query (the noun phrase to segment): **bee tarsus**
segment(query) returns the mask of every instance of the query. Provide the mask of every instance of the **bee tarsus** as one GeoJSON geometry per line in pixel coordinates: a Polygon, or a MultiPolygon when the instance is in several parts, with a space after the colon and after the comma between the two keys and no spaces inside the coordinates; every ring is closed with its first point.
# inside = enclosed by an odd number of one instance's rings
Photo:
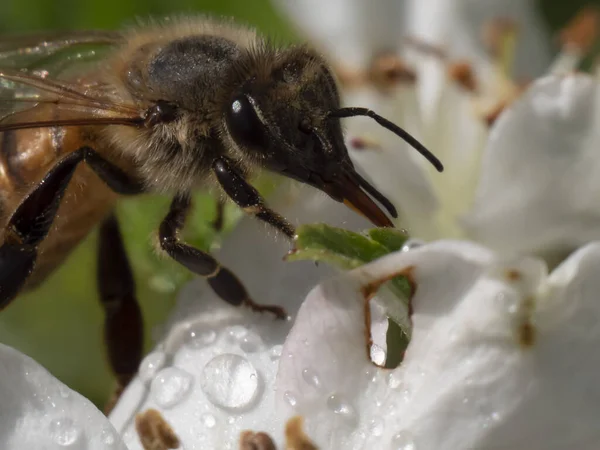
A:
{"type": "Polygon", "coordinates": [[[162,222],[159,228],[159,240],[161,248],[173,259],[194,273],[205,278],[215,293],[222,299],[231,305],[238,306],[244,304],[256,311],[269,311],[279,318],[287,318],[286,314],[282,307],[256,304],[250,297],[242,282],[228,269],[220,265],[218,261],[210,254],[181,242],[177,233],[182,229],[191,206],[190,195],[177,195],[172,201],[169,212],[162,222]]]}

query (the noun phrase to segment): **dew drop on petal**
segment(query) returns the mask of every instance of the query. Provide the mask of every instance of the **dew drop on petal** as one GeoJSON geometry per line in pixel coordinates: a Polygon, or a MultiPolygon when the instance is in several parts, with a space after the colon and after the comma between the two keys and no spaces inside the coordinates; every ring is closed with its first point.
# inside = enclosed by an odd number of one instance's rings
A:
{"type": "Polygon", "coordinates": [[[210,401],[216,406],[227,409],[239,410],[248,408],[256,400],[259,389],[259,377],[253,365],[245,358],[241,356],[233,354],[223,354],[215,357],[208,362],[203,368],[200,380],[200,387],[210,401]]]}
{"type": "Polygon", "coordinates": [[[225,331],[226,336],[229,341],[235,343],[239,343],[242,339],[248,333],[248,329],[246,327],[239,325],[228,327],[225,331]]]}
{"type": "Polygon", "coordinates": [[[397,389],[401,386],[403,382],[403,378],[402,375],[397,372],[393,371],[395,372],[390,372],[387,377],[387,382],[388,386],[392,389],[397,389]]]}
{"type": "Polygon", "coordinates": [[[215,418],[212,414],[208,413],[204,413],[200,418],[201,423],[207,428],[213,428],[216,424],[216,420],[215,418]]]}
{"type": "Polygon", "coordinates": [[[80,430],[75,424],[72,419],[66,417],[53,420],[50,424],[49,428],[50,434],[54,442],[59,445],[65,447],[70,446],[77,442],[80,434],[80,430]]]}
{"type": "Polygon", "coordinates": [[[280,359],[282,352],[283,346],[279,344],[272,347],[269,352],[269,357],[272,361],[276,361],[280,359]]]}
{"type": "Polygon", "coordinates": [[[327,399],[327,406],[331,411],[340,416],[344,418],[344,419],[349,425],[356,426],[357,422],[357,417],[356,412],[353,406],[343,400],[343,398],[338,394],[331,394],[327,399]]]}
{"type": "Polygon", "coordinates": [[[369,431],[372,436],[378,437],[382,435],[384,431],[384,423],[382,419],[377,417],[375,417],[369,421],[368,427],[369,431]]]}
{"type": "Polygon", "coordinates": [[[380,346],[376,344],[372,344],[370,350],[370,357],[373,362],[374,363],[382,367],[385,363],[386,357],[386,351],[380,346]]]}
{"type": "Polygon", "coordinates": [[[103,445],[112,446],[116,443],[116,439],[115,432],[108,428],[106,428],[102,430],[101,435],[103,445]]]}
{"type": "Polygon", "coordinates": [[[286,391],[285,393],[284,391],[284,398],[287,404],[288,403],[291,407],[295,407],[297,404],[297,399],[295,395],[291,392],[290,391],[286,391]]]}
{"type": "Polygon", "coordinates": [[[208,346],[215,342],[217,335],[216,331],[212,329],[207,329],[203,327],[192,327],[189,331],[187,337],[186,335],[185,343],[189,348],[194,349],[200,349],[208,346]]]}
{"type": "Polygon", "coordinates": [[[248,331],[239,341],[240,349],[247,353],[253,353],[258,351],[263,348],[263,344],[262,340],[259,335],[252,331],[248,331]]]}
{"type": "Polygon", "coordinates": [[[406,252],[417,248],[425,244],[425,241],[424,241],[420,239],[409,238],[409,239],[405,241],[404,245],[400,248],[402,252],[406,252]]]}
{"type": "Polygon", "coordinates": [[[64,399],[66,399],[70,397],[70,392],[68,387],[64,385],[61,384],[59,387],[59,392],[60,396],[64,399]]]}
{"type": "Polygon", "coordinates": [[[395,435],[392,440],[391,450],[416,450],[416,445],[413,438],[412,434],[407,431],[402,431],[395,435]]]}
{"type": "Polygon", "coordinates": [[[193,383],[193,377],[190,373],[175,367],[169,367],[160,371],[153,380],[151,386],[151,392],[157,405],[163,408],[170,408],[176,405],[188,397],[193,383]]]}
{"type": "Polygon", "coordinates": [[[302,377],[305,382],[315,388],[319,388],[321,384],[321,383],[320,379],[318,375],[313,369],[309,368],[305,368],[302,372],[302,377]]]}
{"type": "Polygon", "coordinates": [[[149,353],[142,361],[139,368],[138,375],[141,381],[146,382],[150,382],[154,378],[156,374],[160,369],[164,367],[166,360],[166,355],[162,352],[154,351],[156,352],[149,353]]]}

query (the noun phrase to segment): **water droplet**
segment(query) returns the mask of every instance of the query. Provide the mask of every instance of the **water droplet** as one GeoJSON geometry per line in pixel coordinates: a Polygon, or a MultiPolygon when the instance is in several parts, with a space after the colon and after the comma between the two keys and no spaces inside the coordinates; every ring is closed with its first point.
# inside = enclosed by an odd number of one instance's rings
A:
{"type": "Polygon", "coordinates": [[[392,450],[416,450],[416,445],[413,438],[412,434],[407,431],[402,431],[394,436],[392,440],[392,447],[391,445],[392,450]]]}
{"type": "Polygon", "coordinates": [[[262,340],[259,335],[252,331],[248,331],[245,336],[243,336],[239,342],[239,345],[242,350],[248,353],[256,352],[262,349],[263,345],[262,340]]]}
{"type": "Polygon", "coordinates": [[[280,359],[282,352],[282,350],[283,346],[278,344],[278,345],[273,346],[269,352],[269,356],[272,361],[276,361],[280,359]]]}
{"type": "Polygon", "coordinates": [[[380,346],[376,344],[372,344],[370,350],[370,355],[372,362],[378,365],[382,367],[385,363],[386,357],[386,351],[380,346]]]}
{"type": "Polygon", "coordinates": [[[235,325],[237,326],[233,326],[226,329],[226,335],[229,341],[235,343],[239,343],[244,336],[248,333],[248,331],[246,327],[239,325],[235,325]]]}
{"type": "Polygon", "coordinates": [[[215,357],[206,364],[202,371],[200,387],[210,401],[215,405],[222,408],[238,410],[248,408],[256,399],[259,389],[259,377],[253,365],[246,358],[233,354],[223,354],[215,357]]]}
{"type": "Polygon", "coordinates": [[[70,397],[70,391],[68,387],[64,385],[60,384],[62,385],[59,385],[59,392],[60,396],[64,399],[66,399],[70,397]]]}
{"type": "Polygon", "coordinates": [[[287,391],[285,392],[284,393],[284,398],[287,403],[292,407],[294,407],[297,405],[297,401],[296,397],[292,392],[288,391],[287,391]]]}
{"type": "Polygon", "coordinates": [[[490,419],[495,422],[496,422],[500,421],[501,417],[499,413],[495,411],[490,414],[490,419]]]}
{"type": "Polygon", "coordinates": [[[115,433],[112,429],[106,428],[104,428],[101,433],[102,440],[103,444],[107,445],[108,446],[113,446],[116,442],[116,437],[115,433]]]}
{"type": "Polygon", "coordinates": [[[469,398],[466,396],[462,399],[462,403],[465,404],[467,404],[469,402],[469,398]]]}
{"type": "Polygon", "coordinates": [[[80,432],[79,428],[74,424],[73,419],[67,418],[54,419],[50,424],[50,434],[54,442],[61,446],[70,446],[78,440],[80,432]]]}
{"type": "Polygon", "coordinates": [[[151,390],[154,400],[160,407],[167,408],[171,408],[186,398],[189,394],[193,383],[193,379],[192,375],[185,371],[174,367],[169,367],[160,371],[153,380],[151,386],[151,390]]]}
{"type": "Polygon", "coordinates": [[[407,239],[401,249],[402,252],[406,252],[419,247],[425,244],[425,241],[418,239],[409,238],[408,241],[407,239]]]}
{"type": "Polygon", "coordinates": [[[406,402],[410,401],[411,397],[411,391],[407,386],[403,391],[402,393],[404,401],[406,402]]]}
{"type": "Polygon", "coordinates": [[[150,382],[155,376],[158,371],[165,365],[166,359],[166,355],[162,352],[152,352],[145,357],[140,364],[138,375],[142,382],[150,382]]]}
{"type": "Polygon", "coordinates": [[[283,350],[283,345],[278,344],[273,346],[269,352],[269,358],[271,358],[271,361],[275,361],[279,360],[280,357],[281,359],[281,353],[283,350]]]}
{"type": "Polygon", "coordinates": [[[393,389],[397,389],[402,385],[403,381],[403,376],[396,372],[392,372],[388,374],[387,381],[389,387],[393,389]]]}
{"type": "Polygon", "coordinates": [[[202,415],[200,419],[202,424],[207,428],[213,428],[216,424],[216,420],[215,418],[212,414],[206,413],[202,415]]]}
{"type": "Polygon", "coordinates": [[[345,402],[342,397],[338,394],[333,394],[328,397],[326,404],[328,408],[336,414],[344,418],[347,423],[354,426],[357,424],[357,417],[356,412],[352,405],[345,402]]]}
{"type": "Polygon", "coordinates": [[[313,369],[309,368],[305,368],[302,372],[302,376],[304,381],[308,384],[316,388],[319,388],[321,384],[320,379],[317,374],[313,369]]]}
{"type": "Polygon", "coordinates": [[[382,435],[384,430],[384,423],[382,419],[377,417],[375,417],[369,421],[368,427],[370,434],[376,437],[378,437],[382,435]]]}
{"type": "Polygon", "coordinates": [[[185,342],[188,347],[194,349],[200,349],[208,346],[215,342],[217,335],[216,331],[211,329],[207,329],[199,326],[190,328],[187,336],[185,342]]]}

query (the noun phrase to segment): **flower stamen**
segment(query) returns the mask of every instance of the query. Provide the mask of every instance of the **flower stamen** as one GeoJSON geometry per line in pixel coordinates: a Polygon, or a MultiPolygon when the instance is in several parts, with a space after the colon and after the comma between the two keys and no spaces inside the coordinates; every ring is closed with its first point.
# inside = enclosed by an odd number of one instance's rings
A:
{"type": "Polygon", "coordinates": [[[149,409],[143,413],[138,414],[135,419],[135,427],[141,443],[144,450],[162,450],[175,449],[180,447],[180,442],[178,437],[159,411],[155,409],[149,409]]]}

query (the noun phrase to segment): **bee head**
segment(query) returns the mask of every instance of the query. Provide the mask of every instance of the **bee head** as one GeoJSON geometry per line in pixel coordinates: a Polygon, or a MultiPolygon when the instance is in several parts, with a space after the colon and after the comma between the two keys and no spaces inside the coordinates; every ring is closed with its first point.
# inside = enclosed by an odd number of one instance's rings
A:
{"type": "Polygon", "coordinates": [[[246,63],[245,76],[225,104],[223,120],[226,133],[235,148],[264,168],[313,186],[326,193],[335,200],[342,202],[361,213],[378,226],[393,226],[391,221],[373,199],[379,202],[394,218],[398,215],[392,203],[356,172],[345,145],[340,118],[356,115],[369,115],[388,128],[392,126],[405,135],[404,131],[368,110],[360,108],[341,108],[338,90],[332,73],[322,57],[306,47],[293,47],[275,54],[269,63],[265,55],[258,55],[246,63]]]}

